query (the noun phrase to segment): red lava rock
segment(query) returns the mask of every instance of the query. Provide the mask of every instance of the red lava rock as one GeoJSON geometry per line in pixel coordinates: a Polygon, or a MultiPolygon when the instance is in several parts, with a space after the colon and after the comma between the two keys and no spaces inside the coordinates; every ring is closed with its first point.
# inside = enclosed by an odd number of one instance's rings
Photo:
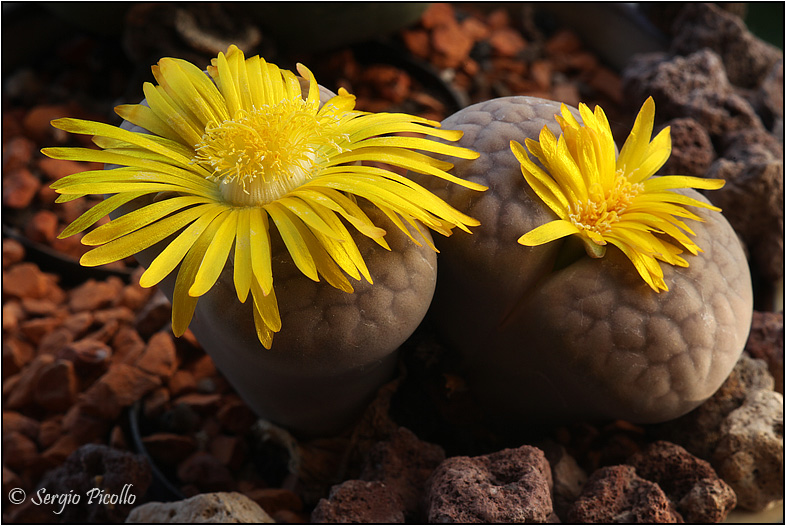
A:
{"type": "Polygon", "coordinates": [[[36,439],[40,429],[40,425],[38,421],[15,411],[2,411],[2,435],[13,433],[20,433],[32,439],[36,439]]]}
{"type": "Polygon", "coordinates": [[[13,333],[18,330],[20,321],[24,320],[27,314],[19,301],[11,300],[2,305],[2,326],[3,330],[9,333],[13,333]]]}
{"type": "Polygon", "coordinates": [[[151,296],[149,300],[142,309],[137,314],[135,327],[139,334],[146,338],[163,329],[170,322],[171,316],[171,304],[164,294],[160,290],[151,296]]]}
{"type": "Polygon", "coordinates": [[[221,394],[212,394],[190,393],[179,396],[173,400],[173,405],[185,405],[199,413],[205,413],[214,411],[218,406],[221,400],[221,394]]]}
{"type": "Polygon", "coordinates": [[[55,362],[55,358],[51,355],[40,355],[35,358],[21,371],[12,391],[6,395],[4,382],[4,408],[9,409],[20,409],[32,403],[35,386],[42,371],[48,366],[55,362]]]}
{"type": "Polygon", "coordinates": [[[170,393],[168,389],[163,387],[161,387],[154,390],[143,399],[143,413],[146,418],[151,419],[159,417],[165,410],[170,400],[170,393]]]}
{"type": "Polygon", "coordinates": [[[63,117],[71,117],[76,116],[72,108],[65,105],[39,105],[30,110],[25,116],[23,122],[23,127],[26,135],[32,139],[38,144],[49,144],[55,139],[59,138],[58,143],[61,144],[65,141],[66,133],[54,128],[50,124],[52,120],[63,117]]]}
{"type": "Polygon", "coordinates": [[[282,510],[286,510],[297,513],[303,511],[303,503],[300,497],[292,491],[282,488],[256,488],[247,492],[246,495],[257,503],[268,513],[272,515],[277,512],[282,510]]]}
{"type": "Polygon", "coordinates": [[[165,379],[171,377],[177,369],[177,360],[174,342],[171,335],[167,332],[159,332],[150,339],[143,353],[134,364],[142,370],[165,379]]]}
{"type": "Polygon", "coordinates": [[[4,433],[2,437],[3,459],[3,464],[7,466],[13,471],[20,472],[31,466],[38,459],[38,450],[34,440],[19,432],[4,433]]]}
{"type": "Polygon", "coordinates": [[[43,450],[45,450],[52,446],[62,435],[63,431],[62,416],[56,415],[41,422],[37,437],[38,446],[43,450]]]}
{"type": "Polygon", "coordinates": [[[784,244],[783,165],[783,149],[770,134],[762,130],[746,130],[728,136],[722,156],[711,165],[706,177],[726,179],[725,187],[712,192],[712,202],[724,210],[724,215],[744,241],[750,252],[753,268],[769,281],[775,282],[783,277],[784,258],[783,253],[784,244]]]}
{"type": "Polygon", "coordinates": [[[455,20],[455,13],[452,5],[448,3],[433,3],[425,10],[421,16],[421,23],[425,28],[429,29],[448,24],[455,20]]]}
{"type": "Polygon", "coordinates": [[[526,48],[527,43],[518,31],[507,27],[493,31],[488,40],[495,54],[499,56],[510,57],[515,57],[526,48]]]}
{"type": "Polygon", "coordinates": [[[482,22],[477,18],[473,16],[469,16],[460,22],[461,29],[465,33],[474,41],[476,42],[488,39],[491,33],[487,25],[482,22]]]}
{"type": "Polygon", "coordinates": [[[133,364],[145,350],[146,344],[136,330],[130,327],[120,327],[111,341],[111,346],[114,351],[112,359],[113,363],[122,363],[133,364]]]}
{"type": "Polygon", "coordinates": [[[472,39],[465,33],[464,33],[453,18],[451,23],[434,28],[431,39],[433,47],[437,55],[437,59],[441,67],[457,67],[468,57],[474,43],[472,39]]]}
{"type": "Polygon", "coordinates": [[[74,340],[74,338],[70,331],[61,326],[43,335],[38,343],[37,350],[37,354],[48,354],[57,355],[74,340]]]}
{"type": "Polygon", "coordinates": [[[196,381],[193,375],[188,371],[182,369],[175,372],[168,380],[168,386],[172,396],[178,396],[182,394],[192,392],[196,390],[196,381]]]}
{"type": "Polygon", "coordinates": [[[63,417],[63,429],[66,434],[73,439],[77,446],[85,443],[90,442],[103,438],[104,434],[108,431],[110,424],[99,417],[87,413],[85,405],[80,401],[69,409],[63,417]]]}
{"type": "Polygon", "coordinates": [[[747,353],[743,353],[729,376],[714,395],[703,404],[686,415],[658,426],[655,430],[658,437],[680,445],[692,454],[706,460],[710,460],[721,437],[720,429],[723,422],[730,413],[741,406],[748,395],[759,390],[772,390],[774,382],[764,361],[751,358],[747,353]]]}
{"type": "Polygon", "coordinates": [[[51,317],[47,317],[45,318],[35,318],[26,320],[19,325],[19,330],[32,344],[37,345],[45,335],[53,331],[60,323],[59,319],[51,317]]]}
{"type": "Polygon", "coordinates": [[[110,306],[115,299],[119,296],[123,286],[122,281],[118,278],[111,277],[106,281],[97,281],[94,279],[90,279],[78,287],[70,291],[69,296],[69,307],[73,312],[86,311],[93,311],[110,306]]]}
{"type": "Polygon", "coordinates": [[[78,341],[71,343],[62,349],[58,356],[64,359],[69,360],[79,365],[80,369],[87,368],[89,373],[93,373],[97,369],[102,370],[107,368],[112,354],[112,349],[104,343],[96,340],[88,339],[83,339],[78,341]]]}
{"type": "Polygon", "coordinates": [[[784,331],[783,312],[764,312],[754,311],[751,331],[745,349],[752,357],[763,360],[767,363],[769,371],[774,379],[774,390],[783,394],[784,370],[784,331]]]}
{"type": "Polygon", "coordinates": [[[429,34],[425,31],[417,29],[403,31],[401,34],[405,47],[415,56],[424,59],[428,57],[430,52],[430,47],[429,34]]]}
{"type": "Polygon", "coordinates": [[[35,354],[33,347],[26,342],[13,338],[3,339],[2,344],[2,374],[4,379],[21,371],[23,367],[31,361],[35,354]]]}
{"type": "Polygon", "coordinates": [[[178,479],[185,484],[192,484],[204,492],[229,491],[234,491],[235,487],[235,482],[230,472],[227,467],[220,463],[218,459],[207,453],[203,452],[196,452],[189,457],[180,464],[177,470],[178,479]]]}
{"type": "MultiPolygon", "coordinates": [[[[50,494],[68,494],[72,491],[82,497],[79,502],[65,507],[60,517],[63,523],[102,524],[114,524],[123,522],[133,506],[141,502],[152,481],[151,467],[143,456],[115,450],[105,445],[89,444],[81,447],[69,456],[62,465],[46,474],[41,481],[41,486],[45,487],[50,494]],[[97,487],[102,495],[126,496],[121,502],[108,505],[97,505],[96,500],[88,504],[87,491],[97,487]]],[[[41,507],[47,511],[54,507],[56,512],[59,505],[41,507]]]]}
{"type": "Polygon", "coordinates": [[[37,265],[28,262],[24,262],[14,266],[7,271],[3,271],[2,290],[3,294],[9,296],[19,298],[47,298],[57,302],[63,291],[58,291],[59,287],[55,286],[55,276],[41,272],[37,265]]]}
{"type": "Polygon", "coordinates": [[[745,88],[752,88],[759,85],[773,64],[783,60],[783,53],[773,46],[757,38],[749,31],[741,18],[710,3],[691,3],[684,6],[674,23],[673,31],[674,37],[671,44],[671,51],[677,54],[686,55],[701,49],[710,49],[719,54],[723,60],[729,79],[733,84],[745,88]]]}
{"type": "Polygon", "coordinates": [[[571,83],[557,83],[552,88],[552,94],[553,100],[561,102],[576,108],[581,101],[579,91],[575,84],[571,83]]]}
{"type": "Polygon", "coordinates": [[[698,177],[704,177],[715,158],[715,151],[709,135],[699,123],[690,118],[677,118],[666,123],[670,128],[670,133],[672,144],[672,153],[662,169],[663,173],[686,175],[698,177]]]}
{"type": "Polygon", "coordinates": [[[544,49],[547,55],[573,54],[581,51],[583,47],[582,43],[578,36],[573,31],[566,29],[559,29],[545,42],[544,49]]]}
{"type": "Polygon", "coordinates": [[[419,440],[410,430],[400,427],[389,440],[375,444],[368,453],[360,478],[364,480],[378,480],[385,483],[389,490],[398,493],[402,500],[405,512],[409,517],[422,512],[423,500],[427,480],[436,467],[446,458],[442,447],[419,440]]]}
{"type": "Polygon", "coordinates": [[[59,359],[42,369],[35,386],[33,396],[35,403],[44,409],[54,412],[64,411],[74,403],[78,390],[78,382],[72,361],[59,359]]]}
{"type": "Polygon", "coordinates": [[[142,442],[149,455],[158,463],[165,465],[175,465],[183,461],[196,450],[197,446],[193,437],[171,433],[158,432],[142,438],[142,442]]]}
{"type": "Polygon", "coordinates": [[[120,363],[114,365],[91,386],[83,395],[82,399],[85,411],[89,414],[109,420],[117,419],[123,408],[132,404],[161,384],[158,378],[142,371],[135,367],[120,363]]]}
{"type": "Polygon", "coordinates": [[[56,214],[48,210],[38,210],[25,226],[25,233],[27,237],[36,242],[45,244],[49,243],[55,239],[57,235],[58,221],[56,214]]]}
{"type": "Polygon", "coordinates": [[[335,523],[339,522],[384,524],[385,523],[404,523],[405,519],[402,502],[398,494],[390,491],[384,483],[377,481],[348,480],[332,487],[328,499],[321,499],[312,513],[311,518],[311,523],[335,523]]]}
{"type": "Polygon", "coordinates": [[[109,446],[117,450],[127,450],[129,449],[126,441],[125,432],[120,425],[115,425],[112,429],[110,433],[109,446]]]}
{"type": "Polygon", "coordinates": [[[26,168],[22,167],[4,173],[2,180],[2,205],[17,209],[27,208],[31,204],[41,185],[40,181],[26,168]]]}
{"type": "Polygon", "coordinates": [[[76,338],[83,336],[94,322],[93,314],[87,311],[83,311],[71,315],[64,319],[61,325],[62,328],[66,329],[76,338]]]}
{"type": "Polygon", "coordinates": [[[38,165],[41,170],[48,180],[55,181],[63,177],[88,170],[88,164],[75,161],[54,159],[45,157],[39,160],[38,165]]]}
{"type": "Polygon", "coordinates": [[[85,443],[77,437],[71,434],[63,434],[51,445],[42,452],[40,457],[39,468],[42,472],[50,470],[62,465],[65,459],[85,443]]]}
{"type": "Polygon", "coordinates": [[[622,87],[622,82],[619,76],[614,72],[608,68],[601,66],[594,70],[593,74],[587,83],[601,94],[607,97],[615,103],[620,104],[624,101],[624,97],[622,87]]]}
{"type": "Polygon", "coordinates": [[[25,256],[25,250],[23,245],[15,239],[7,238],[2,239],[2,268],[4,269],[22,261],[25,256]]]}
{"type": "Polygon", "coordinates": [[[657,484],[639,477],[634,467],[627,465],[618,465],[599,469],[591,475],[581,494],[570,510],[568,516],[568,522],[587,523],[684,523],[683,519],[657,484]]]}
{"type": "Polygon", "coordinates": [[[196,381],[200,380],[207,377],[214,377],[217,373],[215,366],[209,355],[204,354],[191,363],[189,368],[193,375],[196,381]]]}
{"type": "Polygon", "coordinates": [[[530,71],[532,78],[540,89],[547,90],[551,89],[551,81],[552,71],[550,62],[543,60],[532,62],[530,71]]]}
{"type": "Polygon", "coordinates": [[[238,437],[223,435],[218,435],[211,440],[209,449],[210,453],[224,465],[231,469],[239,469],[242,465],[246,458],[247,449],[245,440],[238,437]]]}
{"type": "Polygon", "coordinates": [[[59,310],[62,309],[56,303],[48,299],[26,298],[22,298],[22,306],[27,315],[32,317],[37,316],[46,316],[57,315],[59,310]]]}
{"type": "Polygon", "coordinates": [[[32,159],[36,144],[23,136],[18,136],[4,142],[2,147],[3,157],[2,161],[3,171],[8,171],[27,166],[32,159]]]}
{"type": "Polygon", "coordinates": [[[634,455],[628,460],[628,464],[633,466],[640,477],[657,483],[674,504],[687,523],[721,523],[737,503],[736,495],[729,485],[720,479],[708,462],[693,456],[680,446],[664,441],[656,441],[640,452],[634,455]]]}
{"type": "Polygon", "coordinates": [[[446,459],[432,474],[426,498],[428,522],[548,522],[553,514],[550,489],[552,482],[550,467],[542,451],[527,445],[514,449],[507,449],[487,455],[476,457],[457,456],[446,459]]]}
{"type": "MultiPolygon", "coordinates": [[[[224,396],[223,404],[217,413],[217,417],[221,425],[222,429],[237,435],[244,435],[256,421],[257,417],[239,397],[235,396],[224,396]]],[[[174,379],[181,371],[177,371],[170,381],[170,388],[174,379]]]]}
{"type": "Polygon", "coordinates": [[[99,310],[93,313],[95,322],[102,324],[108,324],[114,322],[128,323],[129,324],[133,323],[135,319],[135,313],[130,309],[123,306],[122,306],[99,310]]]}
{"type": "Polygon", "coordinates": [[[124,287],[119,303],[119,305],[126,307],[135,312],[141,309],[149,299],[154,289],[147,288],[143,288],[137,284],[133,283],[124,287]]]}

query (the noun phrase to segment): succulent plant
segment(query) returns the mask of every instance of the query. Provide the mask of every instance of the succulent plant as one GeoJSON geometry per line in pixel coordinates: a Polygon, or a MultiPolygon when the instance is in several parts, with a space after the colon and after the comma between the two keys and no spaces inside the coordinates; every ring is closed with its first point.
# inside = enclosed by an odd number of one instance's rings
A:
{"type": "Polygon", "coordinates": [[[423,181],[438,195],[482,223],[472,234],[436,240],[440,253],[438,284],[431,312],[441,334],[461,356],[470,389],[496,417],[525,426],[535,421],[564,421],[599,418],[624,419],[640,423],[663,421],[685,414],[713,394],[731,371],[745,344],[752,316],[752,291],[747,261],[735,232],[716,208],[691,187],[716,189],[722,182],[679,176],[652,177],[671,153],[667,128],[650,142],[655,104],[647,100],[629,138],[618,155],[603,110],[571,109],[550,101],[524,96],[496,99],[470,106],[447,118],[442,125],[465,132],[458,144],[481,153],[477,160],[457,162],[452,174],[490,189],[481,194],[435,181],[423,181]]]}

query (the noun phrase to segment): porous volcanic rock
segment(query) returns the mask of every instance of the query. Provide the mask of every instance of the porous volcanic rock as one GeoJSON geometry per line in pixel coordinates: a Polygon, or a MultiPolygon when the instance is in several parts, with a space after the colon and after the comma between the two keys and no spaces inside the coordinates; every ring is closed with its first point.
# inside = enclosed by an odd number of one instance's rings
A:
{"type": "Polygon", "coordinates": [[[404,505],[397,491],[392,491],[384,482],[376,481],[349,480],[332,487],[328,499],[321,499],[312,513],[311,518],[312,523],[404,523],[404,505]]]}
{"type": "Polygon", "coordinates": [[[784,442],[783,395],[770,390],[757,390],[748,396],[742,406],[730,413],[721,426],[721,438],[715,451],[713,461],[720,475],[736,492],[739,507],[755,511],[765,509],[772,501],[783,498],[784,490],[784,442]]]}
{"type": "Polygon", "coordinates": [[[628,464],[633,466],[639,476],[658,484],[664,492],[674,504],[687,523],[715,523],[723,521],[730,510],[735,507],[737,500],[734,492],[716,473],[709,463],[694,456],[678,445],[663,441],[656,441],[640,452],[635,454],[628,460],[628,464]]]}
{"type": "Polygon", "coordinates": [[[783,58],[783,52],[758,38],[749,31],[741,18],[711,3],[686,3],[674,23],[672,40],[670,50],[677,55],[686,55],[705,48],[712,50],[720,56],[724,64],[729,79],[732,84],[744,88],[753,88],[760,85],[772,66],[783,58]]]}
{"type": "Polygon", "coordinates": [[[784,383],[784,329],[783,312],[764,312],[754,311],[751,331],[746,347],[746,351],[751,357],[763,360],[767,363],[769,370],[774,380],[774,390],[783,394],[784,383]]]}
{"type": "Polygon", "coordinates": [[[569,522],[584,523],[680,523],[684,522],[682,517],[660,487],[655,483],[638,476],[634,467],[627,465],[617,465],[599,469],[590,476],[581,494],[571,508],[568,517],[569,522]]]}
{"type": "Polygon", "coordinates": [[[695,120],[691,118],[676,118],[666,123],[670,128],[670,132],[672,144],[672,151],[671,155],[662,168],[661,173],[686,175],[698,177],[704,177],[708,169],[716,156],[710,136],[702,126],[695,120]]]}
{"type": "Polygon", "coordinates": [[[220,492],[199,494],[184,500],[173,502],[152,502],[139,506],[131,511],[127,518],[126,523],[154,524],[159,523],[189,524],[198,523],[247,523],[254,524],[275,522],[259,505],[245,495],[235,492],[220,492]]]}
{"type": "Polygon", "coordinates": [[[377,480],[383,482],[389,489],[400,496],[408,517],[418,516],[423,510],[423,497],[428,479],[432,472],[446,458],[442,446],[422,441],[407,428],[401,427],[388,440],[376,443],[368,453],[360,478],[367,481],[377,480]]]}
{"type": "Polygon", "coordinates": [[[527,445],[514,449],[507,449],[487,455],[475,457],[457,456],[446,459],[432,474],[427,496],[427,522],[488,523],[512,522],[542,523],[549,522],[553,515],[551,495],[552,480],[550,467],[542,451],[527,445]]]}

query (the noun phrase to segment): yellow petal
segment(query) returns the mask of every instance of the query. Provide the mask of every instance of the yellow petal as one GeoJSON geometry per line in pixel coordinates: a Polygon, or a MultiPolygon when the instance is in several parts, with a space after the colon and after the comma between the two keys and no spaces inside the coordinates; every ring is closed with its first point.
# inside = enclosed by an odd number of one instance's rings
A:
{"type": "Polygon", "coordinates": [[[203,295],[211,289],[226,265],[227,258],[236,238],[237,232],[238,213],[236,209],[230,209],[228,213],[218,221],[219,225],[214,238],[206,250],[203,260],[188,292],[190,296],[197,297],[203,295]]]}
{"type": "Polygon", "coordinates": [[[579,229],[569,221],[561,220],[555,220],[540,226],[523,235],[518,239],[518,243],[527,246],[536,246],[548,243],[566,236],[579,233],[579,229]]]}

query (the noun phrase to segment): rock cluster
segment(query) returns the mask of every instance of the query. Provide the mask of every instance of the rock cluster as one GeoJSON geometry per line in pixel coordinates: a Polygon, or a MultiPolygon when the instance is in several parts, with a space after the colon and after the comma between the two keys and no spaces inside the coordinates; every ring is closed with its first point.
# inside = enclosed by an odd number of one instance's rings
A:
{"type": "Polygon", "coordinates": [[[737,495],[737,503],[740,508],[757,511],[763,509],[783,496],[783,395],[772,390],[774,382],[765,362],[755,359],[744,353],[728,379],[713,397],[697,409],[680,418],[654,428],[657,434],[681,445],[696,456],[709,461],[717,472],[737,495]]]}
{"type": "Polygon", "coordinates": [[[769,284],[783,278],[783,52],[750,34],[739,17],[712,4],[693,3],[684,6],[671,29],[674,36],[669,53],[646,54],[635,57],[623,72],[623,91],[632,101],[640,101],[652,94],[658,109],[658,117],[673,129],[673,156],[664,169],[668,172],[725,179],[727,183],[724,188],[712,192],[709,198],[720,207],[749,250],[753,269],[769,284]]]}

